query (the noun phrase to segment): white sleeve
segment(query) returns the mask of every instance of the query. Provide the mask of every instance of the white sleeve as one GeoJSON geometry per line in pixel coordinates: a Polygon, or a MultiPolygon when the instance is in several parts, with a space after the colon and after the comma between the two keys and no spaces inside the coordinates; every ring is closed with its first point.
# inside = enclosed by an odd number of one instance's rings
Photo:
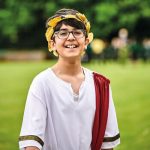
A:
{"type": "Polygon", "coordinates": [[[102,147],[100,148],[105,149],[113,148],[116,147],[119,143],[120,145],[120,136],[118,126],[117,120],[116,113],[113,101],[111,87],[109,87],[109,103],[108,118],[107,122],[106,129],[103,142],[102,145],[102,147]]]}
{"type": "Polygon", "coordinates": [[[44,100],[44,95],[42,87],[42,84],[37,80],[33,80],[29,90],[25,107],[24,115],[22,125],[21,131],[19,139],[19,146],[21,150],[28,146],[33,146],[37,147],[41,150],[44,143],[44,137],[46,122],[46,118],[47,114],[46,107],[44,100]]]}

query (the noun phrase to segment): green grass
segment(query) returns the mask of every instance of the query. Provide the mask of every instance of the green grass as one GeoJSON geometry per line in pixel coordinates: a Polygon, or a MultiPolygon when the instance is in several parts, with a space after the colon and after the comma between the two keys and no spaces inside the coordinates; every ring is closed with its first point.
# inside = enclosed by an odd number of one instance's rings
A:
{"type": "MultiPolygon", "coordinates": [[[[150,103],[150,63],[145,64],[141,63],[134,64],[128,63],[124,65],[119,64],[115,63],[104,63],[95,61],[89,64],[83,64],[84,66],[103,74],[108,77],[111,81],[111,86],[112,88],[114,101],[117,113],[119,126],[121,135],[121,144],[115,150],[149,150],[150,148],[150,109],[149,111],[150,103]]],[[[36,74],[50,66],[51,66],[56,62],[52,61],[45,61],[41,62],[1,62],[0,65],[0,150],[18,150],[18,138],[20,130],[26,97],[28,89],[33,78],[36,74]]]]}

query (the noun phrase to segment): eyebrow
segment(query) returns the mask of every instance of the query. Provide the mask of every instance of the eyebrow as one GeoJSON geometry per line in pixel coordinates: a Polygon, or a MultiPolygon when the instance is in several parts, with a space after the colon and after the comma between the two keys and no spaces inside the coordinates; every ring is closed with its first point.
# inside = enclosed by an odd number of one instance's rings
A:
{"type": "MultiPolygon", "coordinates": [[[[64,27],[65,28],[61,28],[58,30],[69,30],[69,29],[64,27]]],[[[72,29],[70,30],[76,30],[78,28],[74,28],[72,29]]]]}
{"type": "Polygon", "coordinates": [[[61,29],[59,30],[64,30],[64,31],[68,30],[69,31],[68,29],[61,29]]]}

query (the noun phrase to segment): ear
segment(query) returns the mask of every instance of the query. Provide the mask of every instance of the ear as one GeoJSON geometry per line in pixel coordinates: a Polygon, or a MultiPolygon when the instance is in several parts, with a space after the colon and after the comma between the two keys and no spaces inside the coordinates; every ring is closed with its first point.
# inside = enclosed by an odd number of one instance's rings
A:
{"type": "Polygon", "coordinates": [[[54,40],[50,40],[50,42],[49,40],[50,46],[52,50],[56,50],[56,44],[54,40]]]}
{"type": "Polygon", "coordinates": [[[87,37],[85,40],[85,48],[86,50],[89,43],[89,39],[87,37]]]}

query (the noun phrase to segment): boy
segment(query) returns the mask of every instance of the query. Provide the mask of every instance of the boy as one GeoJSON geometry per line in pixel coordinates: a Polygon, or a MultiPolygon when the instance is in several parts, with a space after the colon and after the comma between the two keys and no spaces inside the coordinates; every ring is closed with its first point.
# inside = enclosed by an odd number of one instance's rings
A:
{"type": "Polygon", "coordinates": [[[111,150],[120,143],[120,139],[116,116],[115,110],[112,98],[111,91],[109,84],[109,80],[102,76],[81,66],[81,58],[84,53],[84,51],[93,38],[92,33],[90,33],[90,24],[84,15],[73,9],[62,9],[57,11],[55,15],[48,19],[46,25],[47,25],[46,38],[48,42],[49,51],[50,50],[59,58],[56,64],[50,68],[46,69],[35,77],[30,87],[25,108],[24,116],[19,141],[20,149],[24,150],[97,150],[104,149],[111,150]]]}

